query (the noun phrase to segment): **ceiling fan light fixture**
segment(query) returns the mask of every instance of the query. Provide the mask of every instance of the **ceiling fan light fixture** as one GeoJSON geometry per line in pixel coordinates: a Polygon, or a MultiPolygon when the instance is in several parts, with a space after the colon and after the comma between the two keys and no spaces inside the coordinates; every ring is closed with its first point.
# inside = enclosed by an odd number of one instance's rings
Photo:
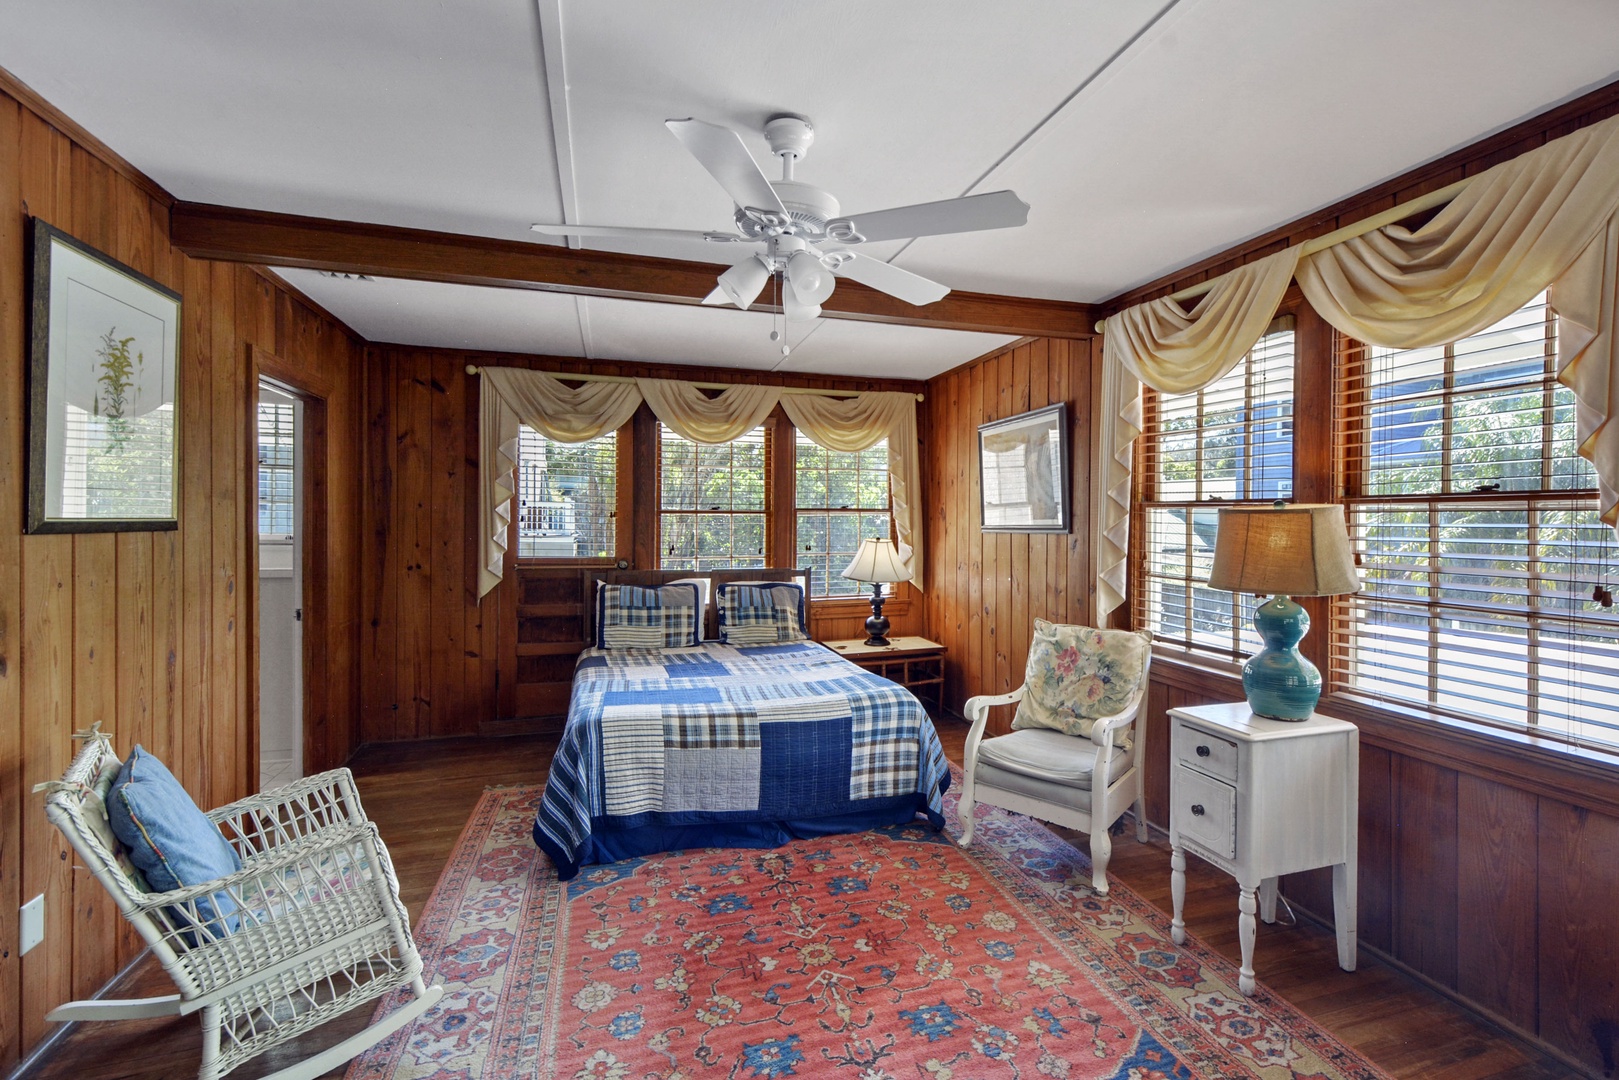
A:
{"type": "Polygon", "coordinates": [[[754,256],[736,264],[719,276],[718,285],[731,302],[744,312],[755,301],[771,277],[771,271],[760,257],[754,256]]]}
{"type": "Polygon", "coordinates": [[[785,275],[790,286],[799,299],[807,304],[819,305],[829,298],[835,288],[835,278],[822,264],[818,255],[805,250],[793,253],[787,261],[785,275]]]}
{"type": "Polygon", "coordinates": [[[819,304],[807,301],[797,293],[789,280],[782,292],[782,299],[784,316],[788,322],[805,322],[812,321],[821,315],[822,309],[819,304]]]}

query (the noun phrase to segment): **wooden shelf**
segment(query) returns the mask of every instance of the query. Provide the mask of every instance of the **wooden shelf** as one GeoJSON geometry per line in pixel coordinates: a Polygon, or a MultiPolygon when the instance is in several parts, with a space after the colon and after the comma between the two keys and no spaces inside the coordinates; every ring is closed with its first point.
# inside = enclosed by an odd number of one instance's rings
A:
{"type": "Polygon", "coordinates": [[[861,639],[836,640],[821,643],[858,666],[890,680],[908,689],[934,714],[939,712],[943,698],[945,646],[914,635],[891,638],[888,646],[869,646],[861,639]]]}

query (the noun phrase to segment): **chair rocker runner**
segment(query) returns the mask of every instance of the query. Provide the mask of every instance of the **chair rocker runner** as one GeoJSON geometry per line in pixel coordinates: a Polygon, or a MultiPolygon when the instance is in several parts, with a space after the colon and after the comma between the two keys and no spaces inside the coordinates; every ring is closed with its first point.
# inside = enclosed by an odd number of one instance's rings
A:
{"type": "MultiPolygon", "coordinates": [[[[964,703],[964,716],[971,724],[964,751],[964,783],[958,806],[962,846],[970,846],[974,830],[973,809],[981,802],[1088,833],[1095,891],[1105,896],[1109,888],[1105,872],[1112,853],[1110,828],[1133,806],[1138,842],[1148,842],[1144,800],[1143,768],[1146,757],[1145,700],[1151,656],[1143,637],[1125,632],[1054,626],[1039,620],[1024,685],[1007,694],[975,696],[964,703]],[[985,739],[988,716],[992,707],[1024,703],[1037,679],[1037,668],[1051,658],[1052,652],[1039,650],[1041,634],[1084,630],[1089,634],[1141,638],[1139,667],[1115,673],[1125,685],[1114,693],[1124,701],[1119,710],[1078,724],[1089,729],[1083,736],[1023,722],[1027,706],[1020,706],[1014,732],[985,739]]],[[[1061,680],[1051,679],[1039,688],[1048,695],[1061,680]]]]}
{"type": "Polygon", "coordinates": [[[172,978],[179,993],[146,999],[75,1001],[49,1012],[49,1021],[116,1020],[200,1013],[204,1037],[199,1080],[214,1080],[251,1058],[338,1015],[407,986],[414,995],[403,1006],[335,1046],[271,1074],[266,1080],[310,1080],[342,1064],[413,1021],[442,997],[443,986],[427,986],[391,862],[374,823],[365,818],[349,769],[339,769],[306,778],[276,791],[247,798],[207,813],[240,858],[241,869],[217,880],[163,892],[148,892],[108,824],[105,801],[119,762],[107,736],[93,731],[61,780],[48,785],[46,812],[172,978]]]}

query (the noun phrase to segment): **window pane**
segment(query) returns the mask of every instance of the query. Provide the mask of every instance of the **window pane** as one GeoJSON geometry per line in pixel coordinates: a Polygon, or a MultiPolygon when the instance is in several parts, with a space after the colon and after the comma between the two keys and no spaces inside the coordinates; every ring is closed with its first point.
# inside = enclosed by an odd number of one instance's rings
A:
{"type": "Polygon", "coordinates": [[[532,428],[519,427],[518,501],[519,558],[612,558],[616,553],[615,533],[616,511],[617,433],[613,432],[583,443],[563,443],[550,440],[532,428]]]}
{"type": "Polygon", "coordinates": [[[1556,323],[1542,296],[1492,328],[1451,345],[1419,350],[1349,349],[1341,366],[1340,448],[1351,466],[1349,532],[1361,564],[1362,592],[1339,602],[1334,619],[1333,677],[1339,685],[1369,695],[1431,707],[1454,715],[1619,747],[1619,613],[1598,603],[1598,588],[1611,585],[1616,552],[1612,531],[1598,520],[1591,466],[1575,454],[1571,397],[1555,380],[1556,323]]]}
{"type": "Polygon", "coordinates": [[[759,428],[728,444],[697,444],[683,438],[660,423],[660,568],[705,570],[764,566],[766,523],[764,429],[759,428]]]}
{"type": "Polygon", "coordinates": [[[841,572],[852,560],[863,538],[893,538],[889,501],[888,450],[886,439],[860,452],[829,451],[799,433],[795,445],[796,501],[801,510],[797,517],[800,565],[811,570],[811,596],[854,596],[865,592],[865,585],[841,577],[841,572]]]}
{"type": "Polygon", "coordinates": [[[258,530],[260,534],[288,536],[294,532],[294,486],[293,482],[295,406],[290,402],[259,402],[257,408],[257,431],[259,476],[258,530]]]}
{"type": "Polygon", "coordinates": [[[1227,374],[1199,392],[1177,395],[1148,393],[1148,428],[1141,437],[1147,498],[1142,564],[1138,570],[1134,601],[1137,626],[1153,631],[1156,641],[1235,658],[1258,651],[1262,644],[1251,626],[1256,598],[1208,588],[1220,503],[1292,497],[1294,332],[1286,327],[1264,335],[1251,352],[1227,374]]]}

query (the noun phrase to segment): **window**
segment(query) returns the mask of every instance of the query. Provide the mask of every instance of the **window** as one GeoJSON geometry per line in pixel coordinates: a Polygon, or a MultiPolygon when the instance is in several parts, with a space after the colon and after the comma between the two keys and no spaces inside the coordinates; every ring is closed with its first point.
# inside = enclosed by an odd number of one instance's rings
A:
{"type": "Polygon", "coordinates": [[[289,401],[262,401],[257,404],[258,474],[259,481],[258,531],[262,538],[289,539],[294,531],[294,477],[295,405],[289,401]]]}
{"type": "Polygon", "coordinates": [[[518,501],[518,554],[520,558],[611,558],[615,556],[617,433],[612,432],[582,443],[557,443],[525,425],[519,431],[518,501]]]}
{"type": "Polygon", "coordinates": [[[840,576],[854,557],[861,540],[868,538],[893,538],[889,498],[889,457],[886,439],[861,452],[841,452],[824,449],[800,432],[795,443],[798,565],[810,571],[810,596],[825,597],[865,595],[869,586],[840,576]]]}
{"type": "Polygon", "coordinates": [[[660,568],[699,570],[765,567],[767,490],[766,437],[762,426],[727,444],[710,445],[691,442],[659,423],[660,568]]]}
{"type": "Polygon", "coordinates": [[[1133,592],[1135,625],[1152,631],[1156,641],[1234,659],[1262,647],[1251,625],[1256,598],[1208,588],[1220,505],[1292,498],[1294,335],[1291,316],[1279,319],[1234,369],[1199,392],[1173,396],[1144,389],[1144,431],[1139,440],[1143,524],[1140,541],[1143,554],[1133,592]]]}
{"type": "Polygon", "coordinates": [[[1494,327],[1449,346],[1399,351],[1341,343],[1335,431],[1351,536],[1361,564],[1363,592],[1336,602],[1332,662],[1335,686],[1362,694],[1579,741],[1619,745],[1619,613],[1593,598],[1616,561],[1613,533],[1597,519],[1594,473],[1575,450],[1573,395],[1555,382],[1556,321],[1542,296],[1494,327]]]}

